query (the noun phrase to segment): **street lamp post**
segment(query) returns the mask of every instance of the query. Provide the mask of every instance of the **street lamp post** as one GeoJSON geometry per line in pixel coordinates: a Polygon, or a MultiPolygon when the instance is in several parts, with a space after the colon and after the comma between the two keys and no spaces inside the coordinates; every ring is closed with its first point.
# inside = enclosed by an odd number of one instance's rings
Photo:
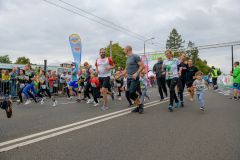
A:
{"type": "Polygon", "coordinates": [[[145,41],[144,42],[144,57],[145,55],[145,42],[149,41],[150,40],[155,39],[155,37],[152,38],[145,41]]]}

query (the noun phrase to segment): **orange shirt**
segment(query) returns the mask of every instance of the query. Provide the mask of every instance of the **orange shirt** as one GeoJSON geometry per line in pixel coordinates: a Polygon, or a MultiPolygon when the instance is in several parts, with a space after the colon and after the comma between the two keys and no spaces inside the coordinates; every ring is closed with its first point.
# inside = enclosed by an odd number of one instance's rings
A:
{"type": "Polygon", "coordinates": [[[50,82],[49,83],[50,86],[53,86],[53,81],[57,79],[55,78],[49,78],[50,82]]]}
{"type": "Polygon", "coordinates": [[[91,77],[90,82],[92,86],[92,87],[96,88],[99,87],[99,80],[97,78],[93,79],[91,77]],[[95,84],[95,85],[94,86],[94,84],[95,84]]]}

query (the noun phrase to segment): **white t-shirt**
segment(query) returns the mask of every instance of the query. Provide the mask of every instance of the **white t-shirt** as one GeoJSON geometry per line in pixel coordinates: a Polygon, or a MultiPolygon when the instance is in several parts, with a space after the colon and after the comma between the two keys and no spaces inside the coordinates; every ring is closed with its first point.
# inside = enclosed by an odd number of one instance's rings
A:
{"type": "Polygon", "coordinates": [[[180,61],[176,58],[172,58],[174,59],[170,61],[166,59],[163,63],[165,66],[166,72],[165,70],[166,76],[166,80],[175,78],[179,78],[178,73],[178,66],[180,65],[180,61]]]}
{"type": "Polygon", "coordinates": [[[109,76],[110,78],[111,74],[111,70],[106,70],[106,67],[109,67],[114,64],[114,63],[111,58],[107,57],[103,58],[100,57],[96,59],[96,61],[95,66],[98,67],[98,73],[99,71],[98,76],[99,77],[107,77],[109,76]]]}

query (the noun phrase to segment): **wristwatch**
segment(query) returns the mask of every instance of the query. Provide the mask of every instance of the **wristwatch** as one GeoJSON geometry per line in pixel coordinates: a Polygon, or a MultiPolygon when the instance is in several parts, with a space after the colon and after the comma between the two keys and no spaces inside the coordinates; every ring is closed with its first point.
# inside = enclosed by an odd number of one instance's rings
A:
{"type": "Polygon", "coordinates": [[[137,73],[139,74],[138,70],[137,73]]]}

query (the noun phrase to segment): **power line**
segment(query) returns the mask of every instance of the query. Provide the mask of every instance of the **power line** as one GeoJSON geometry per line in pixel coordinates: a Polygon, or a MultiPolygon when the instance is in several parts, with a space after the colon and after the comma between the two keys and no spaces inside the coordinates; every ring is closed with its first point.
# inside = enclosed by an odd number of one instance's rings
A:
{"type": "MultiPolygon", "coordinates": [[[[102,18],[97,16],[82,9],[72,5],[64,1],[60,0],[59,1],[68,5],[84,12],[91,15],[104,21],[118,27],[122,29],[138,36],[140,36],[138,37],[131,35],[118,29],[114,28],[110,26],[95,20],[85,16],[73,11],[58,5],[54,3],[50,2],[46,0],[43,0],[49,3],[59,7],[66,10],[79,15],[91,20],[101,24],[108,27],[116,30],[128,35],[138,39],[142,41],[145,41],[142,39],[143,38],[145,39],[147,39],[147,38],[133,32],[120,26],[113,23],[102,18]],[[139,38],[139,37],[143,37],[142,38],[139,38]]],[[[150,44],[160,47],[162,47],[162,45],[155,42],[150,44]]]]}
{"type": "MultiPolygon", "coordinates": [[[[145,37],[144,37],[129,30],[118,25],[111,22],[100,17],[86,11],[82,9],[68,3],[62,0],[59,0],[59,1],[68,5],[72,7],[82,11],[93,16],[102,20],[113,25],[118,27],[131,33],[136,35],[145,39],[149,39],[145,37]]],[[[155,44],[157,44],[162,45],[160,44],[155,42],[155,44]]]]}

